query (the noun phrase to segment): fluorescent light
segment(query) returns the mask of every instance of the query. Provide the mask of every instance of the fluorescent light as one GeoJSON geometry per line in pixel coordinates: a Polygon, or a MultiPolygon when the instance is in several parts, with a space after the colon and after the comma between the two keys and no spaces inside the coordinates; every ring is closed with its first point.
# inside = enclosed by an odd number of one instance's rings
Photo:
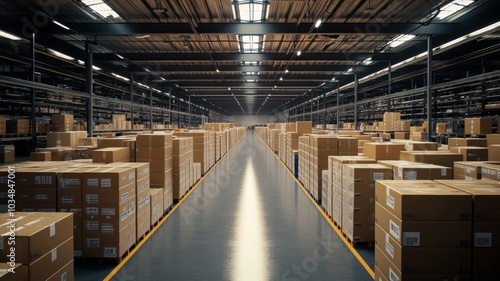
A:
{"type": "Polygon", "coordinates": [[[297,52],[297,56],[300,56],[302,54],[301,50],[298,50],[297,52]]]}
{"type": "Polygon", "coordinates": [[[346,71],[348,72],[352,72],[353,70],[353,68],[350,68],[346,71]]]}
{"type": "Polygon", "coordinates": [[[77,60],[77,62],[81,65],[85,65],[85,62],[81,60],[77,60]]]}
{"type": "Polygon", "coordinates": [[[120,18],[120,17],[109,5],[105,3],[101,0],[82,0],[82,2],[95,12],[102,16],[104,18],[110,17],[115,18],[120,18]]]}
{"type": "Polygon", "coordinates": [[[216,69],[216,72],[219,73],[221,71],[218,69],[216,69]]]}
{"type": "Polygon", "coordinates": [[[229,92],[231,89],[229,86],[228,88],[229,92]]]}
{"type": "Polygon", "coordinates": [[[147,34],[146,35],[138,36],[134,37],[137,39],[143,39],[148,38],[151,36],[147,34]]]}
{"type": "Polygon", "coordinates": [[[127,81],[127,82],[131,80],[123,76],[113,73],[111,73],[114,77],[127,81]]]}
{"type": "Polygon", "coordinates": [[[163,81],[166,81],[166,79],[162,77],[159,78],[163,81]]]}
{"type": "Polygon", "coordinates": [[[103,70],[101,68],[93,65],[92,68],[94,70],[98,71],[103,70]]]}
{"type": "Polygon", "coordinates": [[[473,36],[481,35],[487,32],[491,31],[500,27],[500,21],[499,21],[495,23],[480,29],[473,32],[468,35],[473,36]]]}
{"type": "Polygon", "coordinates": [[[145,69],[147,72],[151,72],[149,69],[145,68],[145,69]]]}
{"type": "Polygon", "coordinates": [[[52,20],[53,23],[67,30],[70,30],[70,28],[61,23],[57,22],[59,21],[52,20]]]}
{"type": "Polygon", "coordinates": [[[388,43],[388,46],[394,48],[399,46],[411,40],[417,36],[410,34],[403,34],[396,37],[388,43]]]}
{"type": "Polygon", "coordinates": [[[456,0],[452,2],[445,6],[440,9],[440,13],[438,14],[437,18],[441,20],[446,18],[454,14],[473,3],[475,2],[472,0],[456,0]]]}
{"type": "Polygon", "coordinates": [[[319,19],[315,22],[315,26],[314,24],[315,28],[317,28],[321,25],[322,21],[323,20],[319,19]]]}
{"type": "Polygon", "coordinates": [[[116,54],[117,57],[121,59],[124,59],[124,57],[118,54],[116,54]]]}
{"type": "Polygon", "coordinates": [[[285,73],[289,73],[289,70],[287,69],[285,69],[285,73]]]}
{"type": "Polygon", "coordinates": [[[50,52],[56,56],[67,60],[74,60],[74,58],[65,54],[62,53],[54,50],[52,49],[48,49],[49,51],[50,52]]]}
{"type": "Polygon", "coordinates": [[[369,64],[373,63],[371,56],[370,58],[365,59],[362,63],[366,65],[371,65],[369,64]]]}
{"type": "Polygon", "coordinates": [[[281,78],[278,80],[282,81],[283,79],[283,77],[279,77],[281,78]]]}
{"type": "Polygon", "coordinates": [[[21,40],[21,38],[11,34],[4,31],[0,30],[0,36],[11,40],[15,40],[16,41],[21,40]]]}

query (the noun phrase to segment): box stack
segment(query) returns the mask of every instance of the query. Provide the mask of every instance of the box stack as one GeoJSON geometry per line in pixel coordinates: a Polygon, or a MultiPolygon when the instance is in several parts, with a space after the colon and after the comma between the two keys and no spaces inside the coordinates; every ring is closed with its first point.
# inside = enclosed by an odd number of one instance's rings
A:
{"type": "Polygon", "coordinates": [[[322,182],[322,194],[321,199],[322,197],[321,205],[325,211],[326,212],[328,207],[331,203],[331,198],[330,189],[328,188],[331,184],[330,176],[328,170],[324,170],[323,169],[321,178],[322,182]]]}
{"type": "Polygon", "coordinates": [[[219,159],[220,160],[222,154],[221,153],[221,140],[220,136],[218,132],[215,132],[215,161],[216,163],[219,159]]]}
{"type": "Polygon", "coordinates": [[[409,132],[410,130],[411,125],[411,121],[409,120],[401,120],[398,122],[396,122],[396,131],[405,132],[409,132]]]}
{"type": "Polygon", "coordinates": [[[488,148],[488,157],[487,159],[491,161],[500,161],[500,144],[493,144],[495,145],[490,145],[488,148]]]}
{"type": "Polygon", "coordinates": [[[160,220],[164,212],[163,201],[163,189],[157,188],[150,188],[150,209],[151,225],[153,225],[160,220]]]}
{"type": "Polygon", "coordinates": [[[132,136],[128,136],[130,137],[110,138],[98,138],[97,141],[97,147],[98,149],[107,148],[114,148],[119,147],[124,148],[128,148],[129,152],[130,163],[131,162],[135,162],[136,160],[136,137],[132,136]]]}
{"type": "Polygon", "coordinates": [[[175,202],[181,199],[185,194],[189,188],[188,186],[189,168],[189,146],[192,138],[186,138],[176,137],[173,141],[173,198],[175,202]]]}
{"type": "MultiPolygon", "coordinates": [[[[280,133],[279,136],[279,157],[285,164],[287,160],[287,158],[286,160],[287,152],[287,134],[285,133],[280,133]]],[[[285,126],[285,124],[282,125],[285,126]]]]}
{"type": "Polygon", "coordinates": [[[452,124],[444,123],[436,123],[436,134],[440,135],[451,134],[453,132],[452,129],[452,124]]]}
{"type": "Polygon", "coordinates": [[[463,161],[463,157],[462,154],[448,152],[446,151],[401,151],[400,155],[400,159],[403,160],[413,162],[417,162],[431,164],[453,168],[455,161],[463,161]]]}
{"type": "Polygon", "coordinates": [[[2,116],[0,116],[0,134],[6,134],[7,132],[7,122],[6,117],[2,116]]]}
{"type": "Polygon", "coordinates": [[[13,145],[0,145],[0,163],[4,163],[13,162],[15,161],[15,146],[13,145]]]}
{"type": "MultiPolygon", "coordinates": [[[[28,281],[51,280],[74,280],[73,264],[74,266],[73,253],[72,218],[72,213],[30,213],[16,212],[16,217],[10,217],[8,213],[0,215],[0,225],[7,226],[15,219],[16,227],[15,261],[22,264],[22,268],[16,269],[16,274],[8,274],[6,280],[13,281],[22,276],[21,280],[28,281]]],[[[0,263],[7,264],[10,262],[9,258],[11,246],[0,248],[0,263]]],[[[6,235],[0,238],[2,245],[9,245],[8,240],[9,236],[6,235]]]]}
{"type": "Polygon", "coordinates": [[[342,223],[343,195],[343,176],[342,178],[344,164],[359,164],[363,163],[367,164],[376,163],[376,161],[363,156],[328,156],[329,165],[328,163],[328,169],[330,173],[331,182],[331,186],[329,187],[331,196],[330,204],[328,204],[327,209],[328,213],[332,216],[332,219],[336,224],[340,229],[342,227],[342,223]]]}
{"type": "Polygon", "coordinates": [[[30,120],[28,119],[17,119],[15,120],[7,120],[6,125],[6,129],[7,133],[14,134],[30,134],[30,120]]]}
{"type": "Polygon", "coordinates": [[[310,140],[309,136],[300,136],[298,140],[298,146],[299,150],[298,154],[299,160],[299,176],[298,178],[301,183],[307,187],[308,181],[309,181],[308,177],[309,173],[308,172],[310,167],[309,166],[309,146],[310,140]]]}
{"type": "Polygon", "coordinates": [[[411,127],[410,128],[410,139],[414,141],[426,141],[428,136],[427,133],[427,128],[423,126],[413,126],[411,127]]]}
{"type": "Polygon", "coordinates": [[[135,194],[136,192],[136,204],[137,208],[136,213],[136,241],[139,241],[142,236],[146,234],[149,230],[152,223],[151,205],[150,184],[150,170],[149,163],[130,163],[133,164],[140,164],[135,166],[136,178],[135,186],[136,186],[135,194]]]}
{"type": "Polygon", "coordinates": [[[126,116],[121,114],[113,114],[112,118],[113,124],[113,129],[116,130],[126,130],[127,126],[126,121],[126,116]]]}
{"type": "Polygon", "coordinates": [[[51,161],[51,152],[46,151],[44,152],[31,152],[30,157],[30,161],[51,161]]]}
{"type": "Polygon", "coordinates": [[[105,148],[93,150],[92,157],[92,162],[95,163],[106,163],[125,162],[129,162],[130,160],[129,148],[123,147],[107,147],[109,148],[105,148]]]}
{"type": "Polygon", "coordinates": [[[500,181],[500,164],[496,163],[490,163],[482,165],[482,179],[487,179],[496,181],[500,181]]]}
{"type": "Polygon", "coordinates": [[[93,171],[87,171],[82,173],[83,224],[83,257],[102,258],[121,258],[137,240],[136,239],[136,172],[134,168],[126,168],[112,167],[114,168],[100,169],[93,171]]]}
{"type": "Polygon", "coordinates": [[[454,147],[467,147],[471,146],[476,147],[488,147],[487,139],[483,138],[449,138],[448,141],[448,148],[450,149],[454,147]]]}
{"type": "Polygon", "coordinates": [[[462,154],[463,156],[463,161],[488,161],[488,148],[484,147],[465,146],[467,147],[454,147],[450,148],[450,152],[455,153],[462,154]]]}
{"type": "Polygon", "coordinates": [[[399,112],[385,112],[383,118],[383,130],[386,131],[394,131],[399,130],[398,125],[400,125],[401,117],[401,113],[399,112]]]}
{"type": "Polygon", "coordinates": [[[209,149],[209,139],[208,132],[204,131],[193,131],[189,132],[176,132],[173,134],[177,137],[193,137],[194,162],[201,162],[202,168],[201,166],[203,175],[208,171],[211,166],[208,159],[209,149]]]}
{"type": "Polygon", "coordinates": [[[74,122],[74,118],[73,115],[65,114],[53,114],[52,117],[52,129],[51,127],[52,132],[66,132],[73,131],[74,122]]]}
{"type": "Polygon", "coordinates": [[[137,162],[149,162],[150,166],[150,188],[162,188],[164,193],[163,196],[164,201],[162,206],[166,209],[170,207],[173,203],[173,195],[172,158],[172,135],[168,134],[145,134],[137,136],[137,147],[136,154],[137,162]]]}
{"type": "Polygon", "coordinates": [[[226,139],[225,134],[224,132],[219,132],[221,133],[218,133],[220,139],[221,147],[221,157],[225,155],[227,153],[228,149],[227,143],[226,139]]]}
{"type": "Polygon", "coordinates": [[[471,266],[471,226],[472,197],[466,193],[433,181],[376,181],[376,192],[375,217],[376,221],[375,234],[375,268],[382,276],[375,276],[375,279],[381,278],[389,280],[470,280],[471,266]]]}
{"type": "Polygon", "coordinates": [[[453,179],[458,180],[469,180],[482,179],[482,167],[486,164],[500,164],[500,162],[492,161],[466,161],[464,162],[454,162],[453,179]]]}
{"type": "Polygon", "coordinates": [[[433,164],[417,163],[406,161],[395,161],[392,164],[393,176],[394,180],[430,180],[449,179],[453,179],[453,169],[449,167],[435,165],[433,164]]]}
{"type": "Polygon", "coordinates": [[[75,149],[79,146],[79,140],[82,138],[87,138],[87,132],[85,131],[73,131],[69,132],[51,132],[47,133],[47,147],[67,147],[75,149]]]}
{"type": "Polygon", "coordinates": [[[17,171],[15,180],[16,184],[16,206],[17,210],[25,212],[55,212],[57,209],[57,179],[56,175],[57,169],[51,168],[25,168],[21,171],[17,171]]]}
{"type": "Polygon", "coordinates": [[[302,135],[303,134],[308,134],[312,133],[312,122],[310,121],[297,121],[296,124],[296,132],[302,135]]]}
{"type": "Polygon", "coordinates": [[[500,214],[497,207],[500,206],[500,183],[488,181],[455,181],[437,181],[439,182],[472,195],[473,204],[472,219],[473,238],[472,253],[472,272],[473,276],[472,280],[500,280],[500,275],[498,271],[497,256],[500,250],[500,244],[499,240],[500,232],[500,214]]]}
{"type": "Polygon", "coordinates": [[[392,180],[392,170],[385,166],[377,164],[344,164],[342,172],[342,231],[351,242],[356,243],[353,245],[361,245],[370,246],[374,244],[375,202],[375,180],[392,180]]]}
{"type": "Polygon", "coordinates": [[[269,145],[274,152],[279,153],[279,147],[280,143],[279,142],[279,135],[281,131],[280,129],[271,129],[273,130],[269,130],[269,145]]]}
{"type": "Polygon", "coordinates": [[[305,170],[309,173],[309,183],[308,190],[316,200],[321,201],[322,197],[322,187],[321,176],[322,170],[328,169],[328,156],[334,155],[338,155],[338,140],[337,136],[329,135],[311,135],[310,138],[310,169],[305,170]]]}
{"type": "Polygon", "coordinates": [[[493,120],[492,118],[465,118],[465,124],[464,131],[466,135],[479,135],[492,134],[493,120]]]}
{"type": "Polygon", "coordinates": [[[214,132],[208,132],[209,141],[208,144],[209,150],[208,155],[209,168],[213,166],[215,164],[216,160],[216,133],[214,132]]]}
{"type": "Polygon", "coordinates": [[[299,133],[293,132],[288,132],[287,134],[286,149],[286,164],[289,169],[293,171],[294,167],[294,156],[293,152],[294,150],[298,150],[298,143],[299,133]]]}
{"type": "Polygon", "coordinates": [[[363,144],[363,155],[371,159],[378,160],[400,160],[400,152],[405,150],[405,144],[397,143],[392,143],[388,142],[384,143],[368,142],[363,144]]]}

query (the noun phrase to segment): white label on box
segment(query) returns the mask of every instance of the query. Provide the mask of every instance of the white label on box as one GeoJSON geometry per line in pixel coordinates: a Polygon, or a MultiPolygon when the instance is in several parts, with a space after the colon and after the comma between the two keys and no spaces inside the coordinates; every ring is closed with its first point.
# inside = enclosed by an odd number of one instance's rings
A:
{"type": "Polygon", "coordinates": [[[99,222],[97,221],[86,221],[85,225],[85,229],[89,231],[98,231],[99,229],[99,222]]]}
{"type": "Polygon", "coordinates": [[[399,281],[399,279],[395,273],[392,269],[393,268],[389,268],[389,281],[399,281]]]}
{"type": "Polygon", "coordinates": [[[128,179],[131,180],[135,178],[135,172],[131,172],[130,174],[129,172],[129,176],[128,179]]]}
{"type": "Polygon", "coordinates": [[[101,181],[101,187],[106,188],[112,187],[111,186],[111,179],[109,178],[102,178],[101,181]]]}
{"type": "Polygon", "coordinates": [[[413,151],[413,144],[409,143],[407,146],[407,150],[409,151],[413,151]]]}
{"type": "Polygon", "coordinates": [[[484,233],[476,232],[474,236],[474,246],[477,247],[483,248],[484,247],[492,247],[492,233],[484,233]]]}
{"type": "Polygon", "coordinates": [[[126,202],[124,201],[128,200],[129,196],[129,193],[127,192],[123,194],[121,198],[121,202],[126,202]]]}
{"type": "Polygon", "coordinates": [[[61,276],[61,281],[67,281],[67,272],[64,272],[61,276]]]}
{"type": "Polygon", "coordinates": [[[403,180],[416,180],[417,178],[417,171],[405,171],[403,176],[403,180]]]}
{"type": "Polygon", "coordinates": [[[91,187],[98,187],[99,183],[98,179],[96,178],[88,178],[87,181],[87,185],[91,187]]]}
{"type": "Polygon", "coordinates": [[[373,180],[383,180],[384,178],[384,173],[382,172],[373,172],[372,177],[373,180]]]}
{"type": "Polygon", "coordinates": [[[115,208],[101,208],[101,215],[108,216],[114,216],[115,214],[115,208]]]}
{"type": "Polygon", "coordinates": [[[85,199],[86,203],[91,204],[98,204],[99,202],[99,195],[97,194],[86,194],[86,195],[85,199]]]}
{"type": "Polygon", "coordinates": [[[400,229],[398,225],[396,224],[391,220],[390,221],[390,234],[398,241],[400,241],[400,229]]]}
{"type": "Polygon", "coordinates": [[[104,249],[104,253],[103,257],[116,257],[116,247],[107,247],[104,249]]]}
{"type": "Polygon", "coordinates": [[[441,171],[441,176],[446,176],[447,174],[447,169],[446,168],[442,168],[441,171]]]}
{"type": "Polygon", "coordinates": [[[419,247],[420,245],[420,233],[418,232],[403,232],[403,242],[402,240],[403,246],[412,246],[419,247]]]}
{"type": "Polygon", "coordinates": [[[49,231],[50,235],[49,236],[51,237],[55,235],[56,233],[56,228],[54,223],[49,226],[49,231]]]}
{"type": "Polygon", "coordinates": [[[390,243],[389,236],[390,235],[386,234],[386,251],[393,259],[394,257],[394,245],[393,247],[390,243]]]}
{"type": "Polygon", "coordinates": [[[61,140],[58,139],[56,142],[56,146],[61,146],[62,143],[61,140]]]}
{"type": "Polygon", "coordinates": [[[395,207],[395,201],[393,197],[389,194],[387,192],[386,199],[386,203],[390,208],[394,209],[395,207]]]}
{"type": "Polygon", "coordinates": [[[65,188],[66,186],[70,186],[81,185],[81,180],[77,178],[61,178],[60,181],[60,186],[61,188],[65,188]]]}
{"type": "Polygon", "coordinates": [[[35,176],[35,184],[40,185],[48,185],[52,184],[52,177],[50,176],[35,176]]]}
{"type": "Polygon", "coordinates": [[[57,248],[56,248],[52,250],[51,253],[51,260],[53,263],[56,259],[57,261],[57,248]]]}
{"type": "Polygon", "coordinates": [[[402,169],[401,167],[398,167],[398,176],[399,178],[403,178],[403,174],[402,169]]]}
{"type": "Polygon", "coordinates": [[[89,248],[98,248],[100,245],[100,239],[98,238],[87,238],[86,241],[86,247],[89,248]]]}
{"type": "Polygon", "coordinates": [[[35,194],[34,198],[36,199],[34,200],[46,200],[48,199],[48,195],[46,194],[35,194]]]}
{"type": "Polygon", "coordinates": [[[85,211],[87,215],[98,215],[98,207],[86,207],[85,211]]]}
{"type": "Polygon", "coordinates": [[[103,223],[101,227],[101,231],[104,233],[110,234],[114,233],[114,228],[112,224],[108,223],[103,223]]]}
{"type": "Polygon", "coordinates": [[[64,203],[69,204],[74,203],[74,197],[72,196],[61,196],[60,201],[60,203],[64,203]]]}

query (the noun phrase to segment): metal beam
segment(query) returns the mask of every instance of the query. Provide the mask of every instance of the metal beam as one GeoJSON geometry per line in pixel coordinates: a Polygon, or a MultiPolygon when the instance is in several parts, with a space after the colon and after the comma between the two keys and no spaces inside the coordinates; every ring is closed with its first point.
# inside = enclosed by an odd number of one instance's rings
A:
{"type": "MultiPolygon", "coordinates": [[[[353,71],[362,72],[366,72],[370,70],[371,67],[351,64],[349,65],[293,65],[287,67],[291,76],[295,72],[320,72],[324,71],[337,72],[343,72],[353,67],[353,71]]],[[[173,65],[156,65],[150,68],[155,74],[162,75],[167,75],[171,73],[181,72],[207,72],[216,73],[216,67],[212,65],[173,65]]],[[[246,65],[222,65],[217,67],[222,75],[225,72],[266,72],[283,71],[284,69],[270,65],[262,65],[258,66],[246,65]]],[[[128,69],[140,75],[150,75],[150,73],[145,71],[143,67],[147,67],[146,65],[142,66],[130,65],[128,69]]]]}
{"type": "MultiPolygon", "coordinates": [[[[170,82],[192,81],[215,80],[220,80],[222,76],[215,74],[200,74],[198,75],[188,74],[180,75],[182,74],[163,76],[170,82]]],[[[303,74],[305,75],[297,74],[287,74],[283,79],[290,81],[296,80],[319,81],[318,85],[322,82],[328,81],[332,78],[332,74],[303,74]]],[[[263,74],[259,75],[252,75],[233,74],[229,75],[223,75],[223,80],[234,80],[241,81],[248,80],[271,81],[275,81],[278,79],[273,75],[267,75],[263,74]]]]}
{"type": "Polygon", "coordinates": [[[129,92],[130,94],[130,104],[131,122],[131,128],[133,131],[134,127],[134,76],[133,72],[130,72],[130,82],[129,80],[130,86],[129,92]]]}
{"type": "MultiPolygon", "coordinates": [[[[269,88],[270,91],[277,83],[272,81],[271,82],[267,81],[248,82],[230,81],[226,81],[222,82],[217,80],[213,80],[211,81],[194,81],[188,82],[178,83],[180,87],[185,88],[189,88],[189,90],[199,88],[210,88],[227,89],[227,87],[240,87],[248,89],[269,88]]],[[[280,82],[278,88],[299,88],[306,89],[315,88],[319,86],[318,82],[294,81],[288,81],[284,80],[280,82]]]]}
{"type": "MultiPolygon", "coordinates": [[[[323,34],[328,35],[365,33],[366,34],[413,34],[417,35],[440,34],[456,34],[459,26],[457,23],[434,23],[424,26],[420,23],[323,23],[320,27],[311,31],[312,24],[304,24],[298,25],[294,23],[197,23],[196,34],[241,34],[264,35],[273,33],[278,34],[323,34]]],[[[40,33],[59,34],[69,34],[75,31],[81,34],[98,36],[147,34],[158,35],[181,34],[194,34],[195,32],[188,23],[63,23],[73,30],[66,30],[54,25],[48,25],[40,29],[40,33]]]]}
{"type": "MultiPolygon", "coordinates": [[[[272,53],[213,53],[209,55],[204,53],[123,53],[122,56],[131,61],[141,62],[152,61],[232,61],[275,61],[290,60],[294,54],[272,53]]],[[[362,61],[371,57],[373,61],[390,60],[394,55],[390,53],[379,53],[375,54],[371,53],[304,53],[300,56],[293,59],[296,61],[309,61],[313,60],[326,61],[362,61]]],[[[94,61],[118,61],[122,60],[112,53],[101,53],[95,55],[94,61]]]]}
{"type": "Polygon", "coordinates": [[[356,73],[354,73],[354,113],[354,129],[357,130],[358,128],[358,95],[359,85],[358,74],[356,73]]]}

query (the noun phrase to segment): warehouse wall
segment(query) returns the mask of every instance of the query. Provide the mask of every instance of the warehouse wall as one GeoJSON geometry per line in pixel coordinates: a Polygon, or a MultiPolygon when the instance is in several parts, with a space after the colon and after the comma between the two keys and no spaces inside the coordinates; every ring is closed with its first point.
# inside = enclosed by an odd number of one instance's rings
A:
{"type": "Polygon", "coordinates": [[[233,115],[234,120],[234,124],[247,126],[252,125],[264,125],[268,123],[273,123],[275,120],[275,116],[271,115],[233,115]]]}

